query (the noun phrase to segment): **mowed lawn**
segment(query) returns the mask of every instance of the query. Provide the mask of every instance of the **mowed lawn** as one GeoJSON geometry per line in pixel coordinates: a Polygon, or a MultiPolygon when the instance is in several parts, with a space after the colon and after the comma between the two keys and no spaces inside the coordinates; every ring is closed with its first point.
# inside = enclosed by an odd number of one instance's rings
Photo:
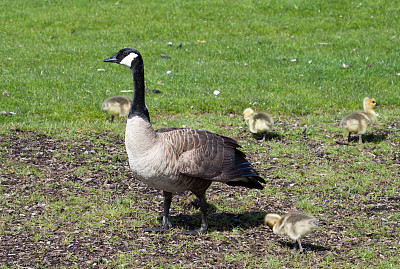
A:
{"type": "Polygon", "coordinates": [[[399,5],[394,1],[84,1],[18,1],[1,1],[0,114],[0,268],[106,267],[153,268],[323,268],[395,268],[399,265],[400,139],[400,30],[399,5]],[[200,221],[199,210],[189,207],[194,196],[183,192],[174,196],[171,212],[173,228],[164,234],[143,233],[140,229],[160,225],[162,210],[162,193],[136,180],[130,173],[124,146],[124,122],[119,119],[109,122],[109,115],[100,109],[102,102],[110,96],[131,94],[132,80],[129,69],[102,62],[125,46],[138,49],[145,60],[146,102],[154,128],[187,127],[206,129],[236,139],[266,182],[264,190],[251,190],[214,183],[206,195],[210,204],[209,231],[201,236],[184,236],[181,231],[199,227],[200,221]],[[263,223],[265,213],[284,213],[294,210],[304,211],[319,218],[319,227],[303,240],[304,254],[291,252],[293,244],[289,238],[274,235],[263,223]],[[367,96],[375,98],[380,105],[374,110],[380,115],[363,137],[364,143],[358,146],[357,139],[343,146],[347,135],[339,126],[340,120],[348,113],[362,108],[362,100],[367,96]],[[275,130],[265,142],[259,142],[248,132],[241,114],[246,107],[270,113],[275,121],[275,130]]]}

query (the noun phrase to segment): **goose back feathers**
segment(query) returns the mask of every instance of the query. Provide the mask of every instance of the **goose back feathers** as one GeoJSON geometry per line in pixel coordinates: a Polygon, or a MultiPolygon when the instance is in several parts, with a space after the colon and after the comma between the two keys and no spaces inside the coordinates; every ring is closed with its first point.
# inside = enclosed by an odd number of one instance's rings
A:
{"type": "Polygon", "coordinates": [[[244,186],[250,188],[262,189],[264,187],[259,183],[265,183],[264,179],[257,174],[246,159],[244,153],[239,150],[240,146],[233,139],[203,130],[180,128],[168,128],[155,131],[152,127],[144,101],[144,73],[142,57],[137,50],[129,49],[123,49],[113,56],[103,61],[110,62],[115,62],[131,68],[133,77],[133,97],[126,128],[125,141],[130,167],[136,177],[150,186],[164,191],[164,213],[162,226],[158,230],[163,231],[169,227],[168,217],[172,194],[176,192],[191,191],[199,198],[201,204],[202,218],[201,229],[192,233],[205,232],[207,227],[205,192],[213,181],[225,183],[232,186],[244,186]]]}

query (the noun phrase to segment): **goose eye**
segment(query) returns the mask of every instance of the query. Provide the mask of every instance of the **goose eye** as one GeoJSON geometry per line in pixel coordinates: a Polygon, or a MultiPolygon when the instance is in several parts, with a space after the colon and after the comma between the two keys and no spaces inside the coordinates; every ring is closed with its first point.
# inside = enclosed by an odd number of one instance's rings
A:
{"type": "Polygon", "coordinates": [[[376,103],[376,101],[372,101],[372,103],[376,103]]]}

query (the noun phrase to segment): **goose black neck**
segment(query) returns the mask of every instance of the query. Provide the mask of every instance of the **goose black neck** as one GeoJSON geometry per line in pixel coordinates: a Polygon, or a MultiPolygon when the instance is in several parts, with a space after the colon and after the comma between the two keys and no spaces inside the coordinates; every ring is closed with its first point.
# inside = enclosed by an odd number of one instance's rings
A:
{"type": "Polygon", "coordinates": [[[128,117],[129,119],[134,116],[138,116],[144,119],[150,123],[150,119],[149,115],[148,110],[145,104],[145,90],[144,73],[144,69],[143,62],[135,65],[131,68],[133,79],[133,96],[131,106],[128,117]]]}

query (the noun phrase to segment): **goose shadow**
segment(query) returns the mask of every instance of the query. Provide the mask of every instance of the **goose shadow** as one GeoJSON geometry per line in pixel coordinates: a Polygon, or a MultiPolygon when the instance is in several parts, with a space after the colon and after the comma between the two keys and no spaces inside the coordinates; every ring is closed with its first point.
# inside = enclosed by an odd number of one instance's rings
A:
{"type": "MultiPolygon", "coordinates": [[[[303,253],[307,252],[308,251],[318,252],[322,252],[331,250],[331,248],[322,246],[315,245],[307,242],[303,242],[302,240],[302,246],[304,249],[303,253]]],[[[277,240],[277,241],[281,246],[285,248],[289,248],[291,250],[296,250],[296,252],[298,247],[297,243],[291,241],[277,240]]]]}
{"type": "MultiPolygon", "coordinates": [[[[236,214],[232,213],[223,212],[217,213],[211,209],[208,209],[208,232],[217,231],[221,232],[226,231],[231,231],[236,228],[249,229],[258,227],[263,226],[263,222],[265,214],[265,212],[257,211],[253,211],[236,214]]],[[[194,230],[199,228],[201,223],[201,212],[191,214],[178,214],[170,217],[169,219],[173,227],[185,230],[194,230]]],[[[159,218],[161,224],[162,219],[163,218],[159,218]]]]}
{"type": "MultiPolygon", "coordinates": [[[[384,131],[376,134],[371,133],[362,135],[362,139],[363,143],[376,143],[381,142],[387,139],[387,138],[390,133],[390,131],[384,131]]],[[[341,144],[346,145],[350,143],[358,143],[359,139],[358,135],[352,135],[349,143],[346,138],[344,141],[337,141],[338,144],[341,144]]]]}
{"type": "Polygon", "coordinates": [[[380,132],[375,134],[371,133],[363,135],[362,138],[364,142],[372,143],[376,143],[381,142],[387,139],[388,136],[390,132],[388,131],[383,131],[385,132],[380,132]]]}
{"type": "MultiPolygon", "coordinates": [[[[265,141],[278,140],[282,140],[283,137],[284,136],[276,132],[267,132],[265,135],[265,141]]],[[[264,135],[265,134],[259,133],[253,133],[252,135],[255,140],[260,141],[263,139],[264,135]]]]}

